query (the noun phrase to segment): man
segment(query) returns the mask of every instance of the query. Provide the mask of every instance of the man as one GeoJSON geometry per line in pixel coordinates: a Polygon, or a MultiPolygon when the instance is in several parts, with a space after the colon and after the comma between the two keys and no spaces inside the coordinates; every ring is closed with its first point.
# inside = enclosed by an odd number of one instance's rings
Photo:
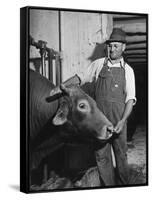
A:
{"type": "Polygon", "coordinates": [[[85,77],[81,75],[72,78],[65,82],[66,86],[72,83],[78,83],[80,78],[82,84],[88,82],[94,83],[94,95],[98,106],[108,119],[112,122],[114,129],[115,134],[113,138],[103,147],[95,152],[97,164],[100,176],[105,186],[109,186],[118,184],[123,185],[128,185],[129,171],[126,152],[127,152],[127,134],[126,123],[129,116],[136,101],[135,92],[135,81],[133,69],[125,62],[122,55],[125,50],[126,46],[126,36],[124,31],[118,28],[114,28],[109,40],[106,41],[107,47],[108,56],[107,57],[95,60],[89,67],[87,72],[85,72],[85,77]],[[112,159],[111,146],[114,153],[116,165],[116,170],[114,171],[113,163],[112,159]],[[117,178],[118,182],[115,181],[117,173],[117,178]]]}

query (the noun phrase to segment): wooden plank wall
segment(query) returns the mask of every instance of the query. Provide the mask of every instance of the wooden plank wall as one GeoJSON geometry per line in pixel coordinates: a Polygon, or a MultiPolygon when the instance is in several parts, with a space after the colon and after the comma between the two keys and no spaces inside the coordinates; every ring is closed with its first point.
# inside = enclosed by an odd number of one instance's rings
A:
{"type": "Polygon", "coordinates": [[[146,48],[147,42],[146,24],[146,15],[123,15],[119,14],[121,15],[113,15],[114,25],[114,27],[122,28],[126,33],[127,37],[127,47],[125,53],[127,60],[130,64],[141,63],[145,62],[146,64],[147,60],[146,58],[147,54],[146,48]]]}

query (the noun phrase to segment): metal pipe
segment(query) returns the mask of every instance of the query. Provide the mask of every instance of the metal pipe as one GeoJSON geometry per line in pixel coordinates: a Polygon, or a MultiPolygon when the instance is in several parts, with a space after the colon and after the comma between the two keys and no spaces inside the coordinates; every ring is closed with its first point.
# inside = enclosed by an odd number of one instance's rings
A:
{"type": "Polygon", "coordinates": [[[45,61],[46,55],[46,50],[44,49],[40,49],[41,60],[42,68],[42,75],[46,77],[46,65],[45,61]]]}
{"type": "MultiPolygon", "coordinates": [[[[46,46],[47,42],[40,40],[38,42],[34,42],[36,41],[30,36],[29,38],[30,42],[29,41],[30,45],[35,46],[38,50],[39,48],[39,50],[41,57],[42,71],[42,75],[46,77],[47,76],[46,71],[46,59],[48,59],[48,74],[49,80],[53,81],[53,59],[55,60],[55,64],[56,70],[55,74],[56,78],[56,83],[58,86],[61,82],[61,57],[60,53],[50,48],[49,48],[46,46]]],[[[60,43],[60,47],[61,49],[61,45],[60,43]]],[[[60,11],[59,14],[60,16],[60,11]]]]}

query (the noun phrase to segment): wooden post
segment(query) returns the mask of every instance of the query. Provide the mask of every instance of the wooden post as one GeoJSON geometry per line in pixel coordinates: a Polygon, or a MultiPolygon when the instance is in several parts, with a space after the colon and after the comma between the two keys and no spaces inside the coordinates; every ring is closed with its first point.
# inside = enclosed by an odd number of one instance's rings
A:
{"type": "Polygon", "coordinates": [[[52,52],[48,51],[48,75],[49,79],[53,84],[53,62],[52,58],[51,53],[52,52]]]}
{"type": "Polygon", "coordinates": [[[55,60],[56,72],[56,85],[59,85],[61,81],[60,67],[60,58],[58,54],[55,56],[55,60]]]}

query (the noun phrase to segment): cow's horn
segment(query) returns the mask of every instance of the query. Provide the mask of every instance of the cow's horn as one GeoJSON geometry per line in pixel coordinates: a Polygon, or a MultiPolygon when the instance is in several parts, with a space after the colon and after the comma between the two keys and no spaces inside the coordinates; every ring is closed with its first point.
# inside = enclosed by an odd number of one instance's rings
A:
{"type": "Polygon", "coordinates": [[[70,88],[67,88],[64,84],[60,84],[60,88],[62,92],[67,94],[70,95],[70,90],[71,92],[70,88]]]}

